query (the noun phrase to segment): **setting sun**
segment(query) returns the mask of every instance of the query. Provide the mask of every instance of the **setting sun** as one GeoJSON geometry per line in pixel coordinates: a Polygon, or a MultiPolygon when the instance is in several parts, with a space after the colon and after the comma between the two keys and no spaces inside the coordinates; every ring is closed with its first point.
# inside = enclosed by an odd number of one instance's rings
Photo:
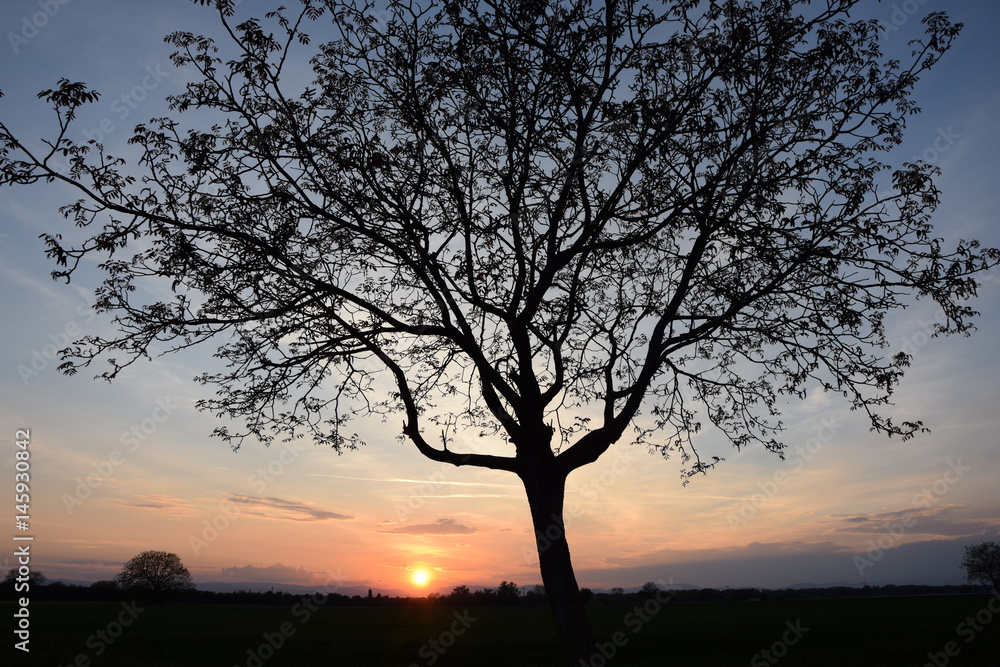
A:
{"type": "Polygon", "coordinates": [[[428,584],[431,579],[431,573],[426,569],[422,568],[418,568],[413,570],[410,576],[411,581],[417,586],[422,587],[428,584]]]}

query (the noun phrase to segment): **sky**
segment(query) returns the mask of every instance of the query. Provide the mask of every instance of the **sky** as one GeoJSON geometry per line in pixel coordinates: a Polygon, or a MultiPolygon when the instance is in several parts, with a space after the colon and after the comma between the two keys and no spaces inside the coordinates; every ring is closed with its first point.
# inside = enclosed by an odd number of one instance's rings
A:
{"type": "MultiPolygon", "coordinates": [[[[237,452],[209,435],[217,422],[193,407],[206,390],[192,380],[212,362],[208,348],[134,364],[113,383],[58,373],[55,351],[70,337],[109,331],[110,321],[88,309],[99,277],[91,270],[69,285],[54,281],[38,234],[70,231],[57,209],[73,197],[64,187],[0,188],[0,415],[4,488],[13,490],[17,429],[30,429],[32,566],[52,579],[93,581],[112,578],[137,552],[152,549],[178,553],[196,582],[275,583],[417,595],[461,585],[494,586],[504,579],[526,586],[540,582],[526,501],[518,479],[507,473],[434,464],[397,437],[402,419],[356,425],[368,446],[341,455],[303,440],[293,445],[247,443],[237,452]]],[[[998,432],[1000,271],[986,275],[977,303],[979,331],[969,338],[929,338],[936,309],[921,300],[889,319],[890,352],[909,351],[915,360],[895,397],[894,422],[921,419],[932,431],[905,442],[870,433],[867,422],[840,398],[818,392],[785,407],[787,460],[753,447],[738,452],[709,431],[698,438],[703,460],[715,454],[727,460],[683,486],[678,463],[621,443],[570,478],[567,494],[568,533],[578,581],[594,589],[644,584],[777,588],[802,583],[963,583],[960,557],[966,545],[1000,537],[1000,448],[998,432]]],[[[0,7],[0,119],[31,141],[50,134],[55,119],[35,95],[64,77],[102,90],[102,100],[83,111],[71,133],[124,149],[133,125],[164,113],[163,97],[179,91],[190,75],[172,68],[162,36],[177,29],[199,32],[213,25],[212,13],[185,0],[138,4],[124,0],[6,0],[0,7]]],[[[898,162],[920,156],[940,167],[943,199],[935,218],[938,233],[952,243],[971,238],[999,247],[1000,174],[1000,4],[987,0],[867,2],[863,12],[889,25],[884,48],[897,51],[920,33],[919,16],[942,9],[967,26],[953,50],[916,88],[922,114],[911,119],[905,143],[892,156],[898,162]]],[[[261,16],[269,4],[245,0],[239,12],[261,16]]]]}

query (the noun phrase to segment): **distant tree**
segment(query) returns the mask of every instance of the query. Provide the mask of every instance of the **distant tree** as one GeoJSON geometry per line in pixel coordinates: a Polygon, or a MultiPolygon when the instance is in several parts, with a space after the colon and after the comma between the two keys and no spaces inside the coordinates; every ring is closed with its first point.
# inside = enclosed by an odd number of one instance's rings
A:
{"type": "Polygon", "coordinates": [[[614,587],[611,589],[611,593],[613,596],[620,597],[624,595],[624,588],[620,587],[614,587]]]}
{"type": "Polygon", "coordinates": [[[952,247],[935,236],[928,218],[939,200],[933,164],[888,165],[881,156],[901,143],[917,78],[938,61],[960,29],[939,12],[925,18],[926,35],[902,61],[882,53],[883,24],[851,18],[862,0],[732,0],[483,2],[470,0],[377,3],[309,0],[237,23],[234,0],[195,0],[216,10],[232,53],[210,38],[180,31],[170,35],[174,64],[194,70],[186,89],[171,99],[171,114],[138,126],[130,143],[140,157],[133,167],[95,141],[76,143],[69,125],[99,93],[69,79],[40,94],[57,111],[54,135],[35,147],[0,122],[0,183],[62,182],[80,195],[62,210],[74,225],[44,236],[57,278],[70,279],[80,266],[105,272],[96,308],[115,315],[119,333],[71,344],[61,367],[68,374],[107,357],[107,380],[140,358],[213,340],[226,367],[199,378],[216,389],[199,407],[244,425],[215,431],[238,448],[243,439],[309,436],[340,451],[361,443],[345,425],[349,418],[403,414],[402,432],[425,457],[447,464],[490,468],[518,475],[525,491],[547,596],[569,663],[589,662],[596,648],[571,561],[563,512],[567,476],[598,459],[624,437],[665,457],[680,453],[683,478],[712,468],[690,439],[707,422],[739,447],[755,443],[780,454],[781,403],[819,389],[841,395],[880,432],[910,437],[923,426],[879,415],[909,362],[908,354],[886,355],[885,316],[917,296],[934,300],[943,311],[935,333],[969,332],[978,273],[992,267],[1000,254],[967,241],[952,247]],[[478,453],[456,447],[460,430],[495,436],[496,453],[478,453]],[[304,31],[313,24],[327,37],[316,47],[304,31]],[[299,69],[309,48],[313,80],[299,69]],[[177,117],[195,110],[190,129],[177,117]]]}
{"type": "Polygon", "coordinates": [[[167,552],[150,550],[141,553],[126,562],[114,581],[121,590],[138,590],[148,592],[152,601],[159,601],[165,592],[191,590],[195,588],[189,572],[177,554],[167,552]]]}
{"type": "Polygon", "coordinates": [[[529,589],[525,590],[523,596],[527,604],[545,604],[546,600],[545,589],[543,585],[534,585],[529,589]]]}
{"type": "Polygon", "coordinates": [[[37,588],[45,585],[46,581],[46,577],[40,572],[32,571],[27,575],[20,575],[17,567],[9,569],[0,585],[0,596],[4,599],[16,599],[27,594],[32,594],[37,588]]]}
{"type": "Polygon", "coordinates": [[[989,541],[976,545],[967,546],[960,566],[965,569],[967,580],[971,583],[980,583],[991,586],[995,589],[1000,590],[1000,543],[989,541]]]}
{"type": "Polygon", "coordinates": [[[643,597],[652,598],[656,596],[660,591],[659,586],[655,583],[650,581],[644,584],[641,588],[639,592],[643,597]]]}
{"type": "Polygon", "coordinates": [[[468,586],[464,585],[460,585],[454,587],[449,597],[456,601],[461,601],[468,600],[471,596],[471,592],[468,586]]]}
{"type": "Polygon", "coordinates": [[[587,604],[592,600],[594,595],[592,589],[585,587],[580,589],[581,595],[582,603],[587,604]]]}
{"type": "Polygon", "coordinates": [[[516,603],[520,598],[521,592],[519,586],[515,583],[504,580],[500,584],[497,590],[498,601],[502,604],[509,604],[516,603]]]}
{"type": "Polygon", "coordinates": [[[20,576],[17,568],[11,568],[6,574],[2,584],[4,586],[14,586],[19,583],[27,583],[29,588],[45,585],[47,578],[44,574],[38,571],[30,571],[29,574],[20,581],[18,580],[20,576]]]}

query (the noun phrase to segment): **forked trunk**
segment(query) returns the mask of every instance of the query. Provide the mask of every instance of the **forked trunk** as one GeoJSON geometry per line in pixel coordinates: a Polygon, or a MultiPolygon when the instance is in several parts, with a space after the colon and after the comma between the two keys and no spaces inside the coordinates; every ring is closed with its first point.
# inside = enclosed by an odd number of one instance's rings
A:
{"type": "Polygon", "coordinates": [[[573,667],[588,665],[595,648],[593,632],[582,599],[572,566],[563,517],[565,478],[554,479],[547,476],[541,479],[524,479],[535,534],[542,579],[566,662],[573,667]]]}

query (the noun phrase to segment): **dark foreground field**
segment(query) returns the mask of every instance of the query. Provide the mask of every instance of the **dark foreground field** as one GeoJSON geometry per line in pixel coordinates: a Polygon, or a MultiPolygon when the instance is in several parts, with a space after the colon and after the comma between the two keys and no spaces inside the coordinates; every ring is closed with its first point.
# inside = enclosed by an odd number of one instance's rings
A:
{"type": "MultiPolygon", "coordinates": [[[[209,605],[166,605],[129,608],[115,603],[37,603],[30,605],[31,632],[30,662],[18,655],[14,664],[146,667],[196,665],[262,667],[327,665],[460,666],[511,665],[557,665],[552,626],[546,607],[445,608],[441,607],[322,608],[209,605]]],[[[931,596],[923,597],[661,605],[651,601],[645,610],[634,605],[593,607],[589,610],[604,650],[614,658],[593,665],[832,665],[840,667],[858,665],[1000,665],[1000,601],[978,596],[931,596]]],[[[9,624],[14,606],[5,602],[1,608],[9,624]]],[[[9,633],[4,653],[10,654],[12,641],[9,633]]]]}

